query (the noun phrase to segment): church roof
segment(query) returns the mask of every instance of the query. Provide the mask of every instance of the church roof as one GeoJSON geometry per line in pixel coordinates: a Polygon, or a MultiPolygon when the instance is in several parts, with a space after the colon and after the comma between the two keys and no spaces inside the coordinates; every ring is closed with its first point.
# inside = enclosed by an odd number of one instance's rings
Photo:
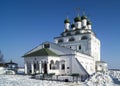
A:
{"type": "Polygon", "coordinates": [[[83,19],[87,19],[87,16],[83,15],[81,18],[83,21],[83,19]]]}
{"type": "Polygon", "coordinates": [[[70,23],[70,21],[71,20],[68,19],[64,20],[64,23],[70,23]]]}
{"type": "Polygon", "coordinates": [[[75,24],[73,24],[72,23],[71,28],[75,27],[75,24]]]}
{"type": "Polygon", "coordinates": [[[23,57],[27,57],[38,56],[58,56],[56,53],[47,48],[43,48],[39,50],[31,53],[29,54],[24,55],[23,57]]]}
{"type": "Polygon", "coordinates": [[[81,21],[81,17],[79,16],[78,16],[74,18],[75,23],[76,22],[81,21]]]}

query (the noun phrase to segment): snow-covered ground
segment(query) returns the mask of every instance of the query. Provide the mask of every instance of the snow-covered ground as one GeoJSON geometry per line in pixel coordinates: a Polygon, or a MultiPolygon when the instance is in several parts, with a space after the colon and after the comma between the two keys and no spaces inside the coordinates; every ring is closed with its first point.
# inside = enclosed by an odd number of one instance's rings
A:
{"type": "Polygon", "coordinates": [[[77,86],[75,85],[80,86],[82,86],[80,85],[85,86],[80,83],[78,84],[69,82],[69,83],[54,81],[40,80],[30,79],[30,77],[29,76],[17,75],[0,75],[0,86],[77,86]]]}
{"type": "Polygon", "coordinates": [[[114,84],[114,82],[110,76],[109,75],[109,74],[96,73],[95,75],[94,73],[94,75],[89,78],[91,79],[89,79],[84,82],[77,82],[79,83],[73,82],[75,83],[69,82],[65,82],[53,81],[41,80],[31,79],[30,76],[18,75],[0,75],[0,86],[120,86],[120,84],[114,84]]]}

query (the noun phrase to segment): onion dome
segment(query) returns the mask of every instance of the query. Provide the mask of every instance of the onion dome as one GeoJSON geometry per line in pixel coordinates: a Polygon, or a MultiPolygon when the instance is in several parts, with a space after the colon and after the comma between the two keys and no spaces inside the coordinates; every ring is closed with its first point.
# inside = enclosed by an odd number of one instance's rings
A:
{"type": "Polygon", "coordinates": [[[87,25],[91,25],[92,23],[93,22],[87,21],[87,25]]]}
{"type": "Polygon", "coordinates": [[[87,16],[83,15],[81,18],[83,21],[83,19],[87,19],[87,16]]]}
{"type": "Polygon", "coordinates": [[[64,23],[70,23],[70,20],[68,18],[64,20],[64,23]]]}
{"type": "Polygon", "coordinates": [[[78,16],[74,18],[75,23],[76,22],[81,21],[81,17],[79,16],[78,16]]]}
{"type": "Polygon", "coordinates": [[[72,23],[71,28],[75,27],[75,24],[73,24],[72,23]]]}

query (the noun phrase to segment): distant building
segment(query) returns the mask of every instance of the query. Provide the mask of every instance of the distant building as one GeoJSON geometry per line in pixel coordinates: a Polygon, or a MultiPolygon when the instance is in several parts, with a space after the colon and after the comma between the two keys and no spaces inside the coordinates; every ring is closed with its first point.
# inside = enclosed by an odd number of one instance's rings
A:
{"type": "Polygon", "coordinates": [[[0,63],[0,74],[16,74],[17,73],[18,65],[19,64],[15,63],[11,60],[10,62],[6,63],[0,63]]]}
{"type": "Polygon", "coordinates": [[[11,60],[10,62],[6,63],[5,64],[5,68],[7,68],[8,70],[12,70],[16,72],[17,72],[18,65],[19,64],[15,63],[11,60]]]}
{"type": "Polygon", "coordinates": [[[96,64],[96,71],[101,72],[107,72],[108,70],[108,66],[106,62],[102,61],[97,61],[96,64]]]}
{"type": "Polygon", "coordinates": [[[25,70],[25,74],[43,73],[47,74],[51,73],[55,73],[57,75],[68,75],[76,73],[80,74],[82,76],[87,76],[92,74],[96,72],[97,64],[98,61],[100,64],[100,41],[92,30],[92,24],[90,20],[85,15],[81,16],[78,15],[78,16],[74,18],[74,22],[75,23],[71,24],[69,18],[65,19],[65,22],[64,20],[65,27],[64,32],[62,32],[60,36],[54,38],[55,43],[49,42],[44,42],[38,46],[34,48],[25,54],[24,54],[25,70]]]}

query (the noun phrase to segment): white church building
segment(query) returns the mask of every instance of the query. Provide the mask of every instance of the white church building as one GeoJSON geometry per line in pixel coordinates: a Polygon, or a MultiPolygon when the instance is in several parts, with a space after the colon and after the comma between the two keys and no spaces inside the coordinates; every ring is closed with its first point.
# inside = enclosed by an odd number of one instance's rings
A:
{"type": "MultiPolygon", "coordinates": [[[[75,23],[71,24],[69,18],[65,19],[64,21],[65,27],[64,31],[60,34],[60,36],[54,38],[54,43],[50,42],[44,42],[39,45],[28,52],[24,54],[25,70],[25,74],[44,73],[44,74],[55,73],[55,75],[69,75],[74,74],[76,73],[84,76],[89,75],[90,75],[96,72],[98,68],[97,67],[97,63],[102,64],[100,60],[100,41],[92,30],[92,25],[90,20],[85,15],[81,16],[78,15],[78,16],[74,18],[74,22],[75,23]]],[[[100,68],[99,69],[100,71],[100,68]]]]}

